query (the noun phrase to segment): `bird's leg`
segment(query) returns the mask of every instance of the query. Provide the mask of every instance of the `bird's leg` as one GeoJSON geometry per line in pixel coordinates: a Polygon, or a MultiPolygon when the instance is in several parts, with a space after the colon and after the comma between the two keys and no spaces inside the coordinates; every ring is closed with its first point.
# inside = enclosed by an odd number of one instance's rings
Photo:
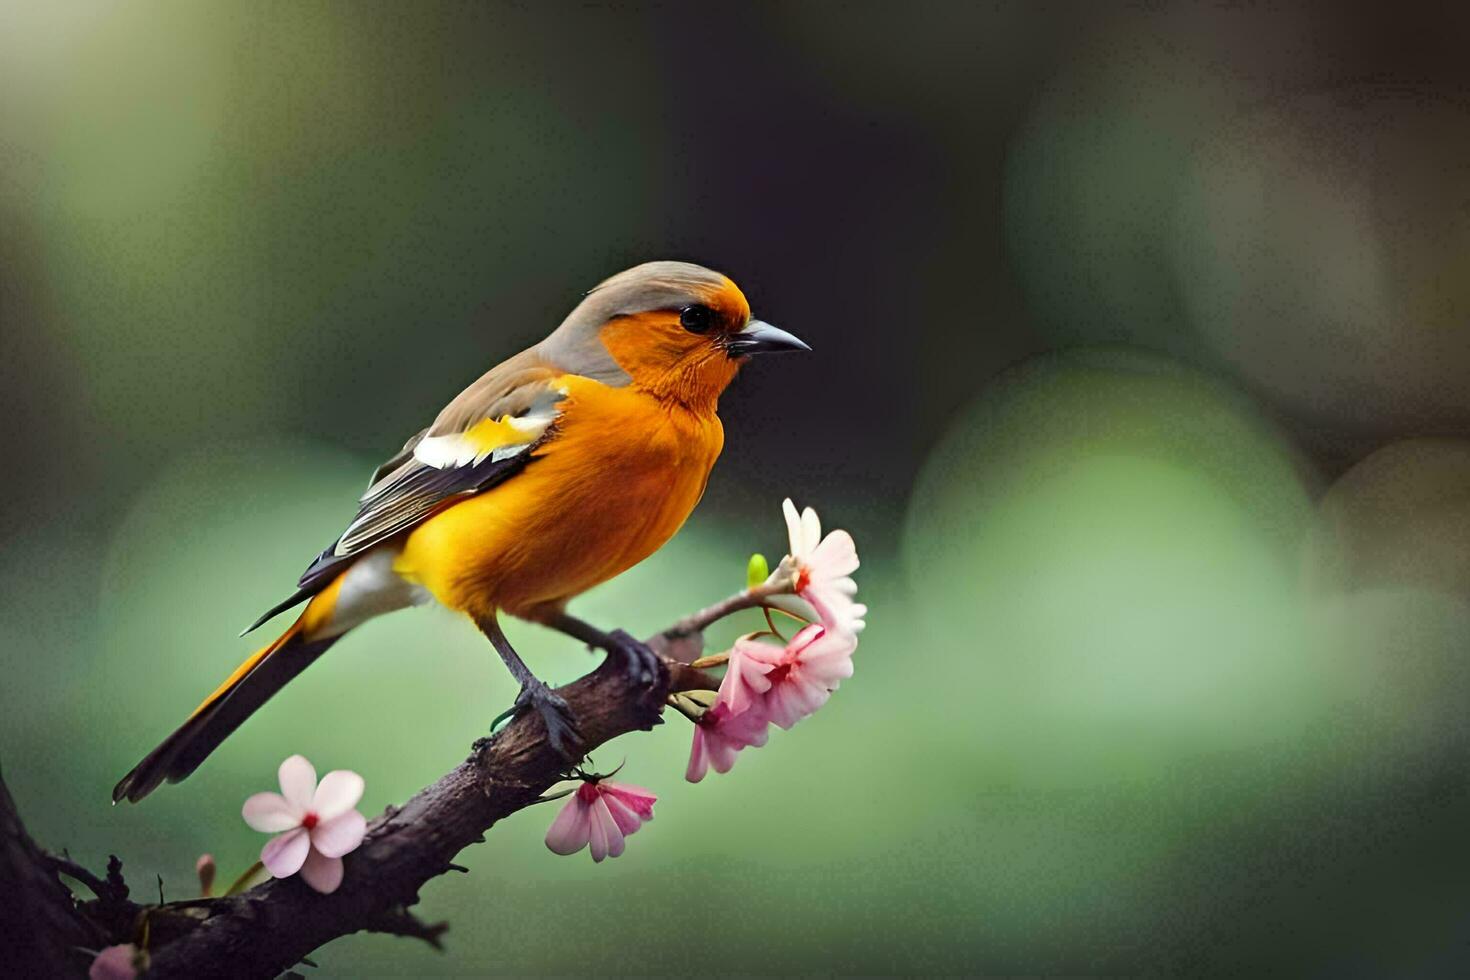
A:
{"type": "Polygon", "coordinates": [[[517,712],[531,707],[540,714],[546,726],[548,739],[553,748],[570,762],[580,758],[580,736],[570,709],[565,700],[550,690],[547,685],[535,676],[512,647],[493,613],[475,619],[476,624],[490,641],[513,676],[522,687],[514,705],[517,712]]]}
{"type": "Polygon", "coordinates": [[[585,622],[562,611],[557,611],[539,619],[544,625],[568,635],[621,660],[630,679],[644,686],[652,685],[657,678],[660,664],[658,656],[648,646],[621,629],[605,632],[585,622]]]}

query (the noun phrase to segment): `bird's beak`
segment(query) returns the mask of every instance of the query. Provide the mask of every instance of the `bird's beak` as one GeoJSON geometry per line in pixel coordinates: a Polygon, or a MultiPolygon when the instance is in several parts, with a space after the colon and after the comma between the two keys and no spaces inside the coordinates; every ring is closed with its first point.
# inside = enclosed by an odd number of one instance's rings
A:
{"type": "Polygon", "coordinates": [[[789,351],[811,351],[810,346],[792,334],[764,322],[752,319],[747,324],[743,330],[729,336],[726,342],[727,352],[731,358],[761,353],[789,351]]]}

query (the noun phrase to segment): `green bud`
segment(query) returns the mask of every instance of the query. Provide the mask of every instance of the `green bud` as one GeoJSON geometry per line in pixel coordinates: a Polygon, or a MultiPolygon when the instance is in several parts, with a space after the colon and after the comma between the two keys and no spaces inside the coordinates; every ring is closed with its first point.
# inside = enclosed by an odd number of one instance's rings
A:
{"type": "Polygon", "coordinates": [[[765,557],[759,553],[755,553],[750,557],[747,568],[747,588],[753,588],[763,583],[770,575],[768,563],[765,557]]]}

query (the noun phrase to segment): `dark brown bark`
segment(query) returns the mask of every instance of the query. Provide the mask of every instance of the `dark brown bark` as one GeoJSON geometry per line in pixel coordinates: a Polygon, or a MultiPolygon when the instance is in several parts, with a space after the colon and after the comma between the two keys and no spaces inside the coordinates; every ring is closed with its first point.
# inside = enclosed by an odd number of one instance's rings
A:
{"type": "MultiPolygon", "coordinates": [[[[546,744],[544,724],[530,712],[478,745],[468,760],[401,806],[372,821],[363,845],[347,857],[343,884],[332,895],[317,894],[296,878],[271,881],[239,895],[193,906],[204,920],[190,935],[154,951],[149,977],[195,977],[213,975],[269,976],[284,970],[330,940],[364,929],[420,936],[432,929],[403,914],[429,879],[453,869],[453,858],[465,847],[484,840],[483,834],[500,820],[536,801],[565,775],[566,763],[546,744]]],[[[709,687],[715,682],[681,663],[668,661],[652,688],[636,689],[619,664],[609,660],[594,672],[558,690],[572,708],[588,751],[625,732],[651,729],[658,722],[669,691],[709,687]]]]}
{"type": "Polygon", "coordinates": [[[0,893],[6,896],[6,925],[0,932],[0,975],[20,977],[51,977],[84,976],[89,959],[86,949],[94,950],[105,944],[105,934],[81,913],[73,896],[59,879],[50,858],[41,851],[26,832],[10,794],[0,776],[0,893]]]}
{"type": "MultiPolygon", "coordinates": [[[[536,713],[526,713],[492,737],[479,740],[468,760],[406,802],[371,821],[363,844],[346,858],[343,884],[332,895],[317,894],[296,878],[273,880],[235,896],[144,906],[130,901],[115,857],[104,879],[39,849],[27,833],[0,779],[0,893],[19,898],[0,949],[0,976],[85,976],[90,950],[117,943],[143,943],[151,957],[147,977],[276,976],[333,939],[367,929],[421,939],[437,947],[445,925],[421,923],[410,911],[426,881],[458,867],[452,860],[502,818],[534,803],[567,774],[568,764],[547,744],[544,724],[536,713]],[[62,872],[90,888],[97,897],[80,903],[60,880],[62,872]]],[[[761,603],[765,590],[743,593],[683,620],[649,642],[662,659],[659,675],[652,685],[639,685],[615,658],[558,691],[573,710],[588,753],[618,735],[659,725],[670,692],[714,689],[718,682],[687,663],[702,651],[701,630],[726,614],[761,603]]]]}

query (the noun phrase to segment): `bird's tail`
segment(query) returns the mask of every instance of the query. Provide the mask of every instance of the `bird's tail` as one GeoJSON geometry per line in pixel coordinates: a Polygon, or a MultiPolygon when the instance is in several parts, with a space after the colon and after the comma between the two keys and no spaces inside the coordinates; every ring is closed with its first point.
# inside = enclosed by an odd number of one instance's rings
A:
{"type": "Polygon", "coordinates": [[[319,603],[315,598],[293,625],[275,641],[253,654],[191,714],[187,720],[118,782],[111,795],[114,803],[124,799],[137,803],[165,781],[178,782],[190,775],[221,743],[274,694],[318,658],[339,638],[341,634],[314,638],[312,628],[321,618],[322,610],[312,610],[319,603]]]}

